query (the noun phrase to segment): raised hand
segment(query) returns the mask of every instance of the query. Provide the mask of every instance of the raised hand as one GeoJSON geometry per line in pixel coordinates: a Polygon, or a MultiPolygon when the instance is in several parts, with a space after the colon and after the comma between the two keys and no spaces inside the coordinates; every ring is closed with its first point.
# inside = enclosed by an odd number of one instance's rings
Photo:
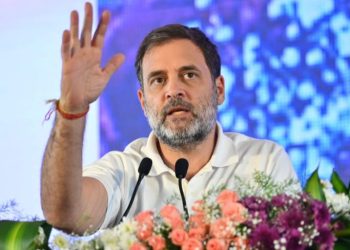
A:
{"type": "Polygon", "coordinates": [[[85,3],[85,18],[80,38],[79,35],[79,17],[77,11],[72,11],[70,18],[70,30],[63,31],[61,53],[63,62],[62,73],[61,87],[60,108],[67,113],[80,113],[86,111],[90,103],[94,102],[99,96],[107,84],[111,76],[124,61],[124,55],[118,54],[112,57],[105,67],[101,68],[101,58],[105,35],[110,18],[110,14],[107,10],[103,12],[96,30],[92,38],[92,21],[93,11],[91,3],[85,3]]]}

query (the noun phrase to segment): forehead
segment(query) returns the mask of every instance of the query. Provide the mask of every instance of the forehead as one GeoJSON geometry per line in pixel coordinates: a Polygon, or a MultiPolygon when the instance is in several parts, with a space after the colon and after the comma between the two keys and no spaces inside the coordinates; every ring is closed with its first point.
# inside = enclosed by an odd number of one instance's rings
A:
{"type": "Polygon", "coordinates": [[[153,47],[146,52],[142,62],[142,67],[143,75],[147,75],[149,73],[153,71],[173,69],[177,69],[184,66],[189,65],[194,65],[201,70],[209,70],[206,64],[204,56],[200,48],[188,39],[175,39],[167,42],[163,44],[157,45],[153,47]]]}

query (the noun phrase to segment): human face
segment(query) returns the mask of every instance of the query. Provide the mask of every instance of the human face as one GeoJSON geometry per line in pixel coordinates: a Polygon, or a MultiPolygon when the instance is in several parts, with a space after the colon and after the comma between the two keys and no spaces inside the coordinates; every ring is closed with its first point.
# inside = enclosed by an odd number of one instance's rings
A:
{"type": "Polygon", "coordinates": [[[194,45],[191,41],[183,39],[177,39],[151,48],[144,56],[142,65],[143,85],[143,90],[139,90],[139,98],[149,123],[159,140],[173,148],[178,149],[191,147],[197,145],[205,139],[215,126],[217,111],[217,105],[222,103],[224,98],[224,85],[222,76],[213,80],[202,53],[198,47],[194,45]]]}

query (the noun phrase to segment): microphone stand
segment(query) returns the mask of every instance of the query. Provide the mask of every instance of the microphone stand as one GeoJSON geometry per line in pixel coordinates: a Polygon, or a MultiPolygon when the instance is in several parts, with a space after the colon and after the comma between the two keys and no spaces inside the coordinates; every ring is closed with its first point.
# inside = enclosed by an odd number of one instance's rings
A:
{"type": "Polygon", "coordinates": [[[127,216],[135,198],[138,188],[144,176],[148,175],[152,166],[152,161],[150,158],[146,157],[144,158],[143,158],[138,169],[139,175],[137,182],[132,194],[131,199],[126,210],[125,211],[120,221],[119,222],[125,217],[127,216]]]}
{"type": "Polygon", "coordinates": [[[188,162],[186,159],[182,158],[181,158],[177,160],[175,164],[175,170],[176,176],[178,179],[179,189],[183,206],[183,207],[185,214],[185,218],[187,222],[189,218],[188,208],[187,210],[187,205],[185,197],[182,186],[182,179],[186,176],[188,168],[188,162]]]}

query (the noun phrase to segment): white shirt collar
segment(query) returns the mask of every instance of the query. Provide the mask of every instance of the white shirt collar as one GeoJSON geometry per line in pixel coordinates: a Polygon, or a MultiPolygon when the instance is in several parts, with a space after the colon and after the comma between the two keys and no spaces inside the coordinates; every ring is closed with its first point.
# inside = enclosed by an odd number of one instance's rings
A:
{"type": "MultiPolygon", "coordinates": [[[[205,168],[210,166],[213,167],[225,167],[233,164],[238,161],[238,155],[233,140],[224,134],[221,125],[217,123],[218,136],[214,151],[210,160],[205,166],[205,168]]],[[[148,137],[147,142],[145,146],[142,150],[145,154],[153,160],[153,166],[149,174],[151,176],[156,176],[161,174],[165,172],[169,172],[175,175],[174,171],[170,168],[165,165],[158,151],[157,144],[157,139],[153,131],[152,131],[148,137]]]]}
{"type": "Polygon", "coordinates": [[[210,161],[212,162],[212,166],[215,167],[225,167],[233,164],[237,162],[238,160],[238,150],[237,150],[233,140],[224,133],[222,128],[220,124],[218,123],[217,122],[217,127],[218,135],[217,142],[212,156],[210,161]]]}

